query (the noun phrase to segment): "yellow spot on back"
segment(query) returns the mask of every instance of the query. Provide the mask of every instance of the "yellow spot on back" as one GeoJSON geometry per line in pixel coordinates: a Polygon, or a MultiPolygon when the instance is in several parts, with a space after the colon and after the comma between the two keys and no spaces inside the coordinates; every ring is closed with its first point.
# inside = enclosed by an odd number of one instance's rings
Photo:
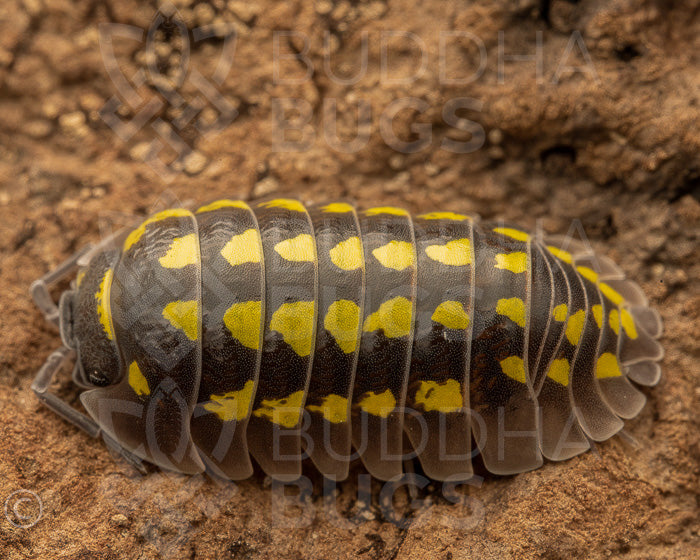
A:
{"type": "Polygon", "coordinates": [[[454,240],[448,242],[444,245],[431,245],[426,247],[425,251],[429,258],[440,263],[451,266],[463,266],[471,263],[471,245],[470,240],[466,238],[454,240]]]}
{"type": "Polygon", "coordinates": [[[377,260],[385,267],[400,271],[414,264],[414,247],[410,242],[393,240],[386,244],[373,250],[372,253],[377,260]]]}
{"type": "Polygon", "coordinates": [[[111,311],[111,288],[113,276],[113,269],[107,269],[103,278],[95,295],[97,302],[97,311],[99,320],[109,341],[114,339],[111,311]]]}
{"type": "Polygon", "coordinates": [[[527,269],[527,254],[524,252],[514,252],[510,253],[500,253],[496,255],[496,263],[495,267],[501,269],[508,270],[514,273],[524,273],[527,269]]]}
{"type": "Polygon", "coordinates": [[[412,303],[404,297],[398,296],[382,303],[377,311],[366,317],[363,326],[363,331],[370,332],[381,329],[388,338],[395,338],[410,335],[412,324],[412,303]]]}
{"type": "Polygon", "coordinates": [[[254,385],[254,380],[250,380],[245,383],[243,388],[237,391],[228,392],[221,395],[211,394],[210,401],[203,405],[204,409],[215,414],[223,421],[240,421],[244,419],[248,416],[253,394],[254,385]]]}
{"type": "Polygon", "coordinates": [[[279,198],[281,199],[275,199],[258,204],[258,207],[273,208],[283,208],[292,211],[303,212],[307,212],[303,204],[297,200],[293,199],[279,198]]]}
{"type": "Polygon", "coordinates": [[[85,276],[86,272],[86,270],[80,270],[77,275],[76,280],[76,286],[79,288],[85,276]]]}
{"type": "Polygon", "coordinates": [[[599,379],[614,377],[618,377],[622,375],[616,356],[610,352],[606,352],[599,357],[596,364],[596,377],[599,379]]]}
{"type": "Polygon", "coordinates": [[[147,219],[137,228],[132,231],[127,237],[124,243],[123,250],[128,251],[134,244],[138,242],[145,232],[147,226],[153,223],[174,217],[185,217],[192,216],[191,212],[185,209],[180,208],[178,209],[171,209],[162,211],[147,219]]]}
{"type": "Polygon", "coordinates": [[[594,283],[598,283],[598,275],[595,271],[588,267],[582,266],[577,266],[576,269],[580,273],[582,277],[594,283]]]}
{"type": "Polygon", "coordinates": [[[461,221],[471,219],[469,216],[464,215],[452,212],[432,212],[428,213],[417,216],[422,219],[431,220],[444,219],[461,221]]]}
{"type": "Polygon", "coordinates": [[[299,302],[286,303],[282,304],[273,314],[270,323],[270,330],[277,331],[282,335],[285,342],[300,356],[308,356],[311,352],[314,342],[315,304],[311,301],[297,301],[299,302]]]}
{"type": "Polygon", "coordinates": [[[377,394],[372,391],[367,392],[365,396],[359,401],[358,405],[360,409],[369,414],[385,418],[389,416],[396,407],[396,399],[390,390],[386,389],[383,393],[377,394]]]}
{"type": "Polygon", "coordinates": [[[408,216],[408,212],[401,208],[391,207],[387,206],[385,207],[375,207],[367,209],[364,213],[368,216],[373,216],[381,214],[386,214],[402,216],[408,216]]]}
{"type": "Polygon", "coordinates": [[[196,300],[189,300],[187,301],[177,300],[166,305],[162,313],[163,317],[168,320],[173,327],[184,331],[185,335],[191,340],[197,340],[199,329],[199,307],[196,300]]]}
{"type": "Polygon", "coordinates": [[[415,404],[422,406],[426,412],[435,411],[446,413],[456,412],[462,409],[464,401],[462,390],[460,383],[453,379],[449,379],[441,383],[434,381],[421,381],[420,386],[415,395],[415,404]]]}
{"type": "Polygon", "coordinates": [[[150,389],[147,380],[141,371],[136,361],[134,361],[129,365],[128,376],[128,382],[129,384],[138,396],[146,395],[150,395],[150,389]]]}
{"type": "Polygon", "coordinates": [[[304,391],[297,391],[285,398],[279,399],[261,400],[261,407],[252,413],[257,417],[266,417],[273,423],[286,428],[293,428],[298,425],[302,412],[302,405],[304,398],[304,391]]]}
{"type": "Polygon", "coordinates": [[[261,323],[262,305],[261,301],[248,301],[246,302],[236,303],[229,307],[222,317],[225,325],[233,337],[241,343],[245,347],[256,350],[260,349],[261,337],[261,323]]]}
{"type": "Polygon", "coordinates": [[[332,203],[322,207],[323,212],[334,213],[344,213],[351,212],[355,209],[353,206],[347,203],[332,203]]]}
{"type": "Polygon", "coordinates": [[[553,359],[546,375],[554,381],[566,387],[569,383],[570,365],[567,359],[553,359]]]}
{"type": "Polygon", "coordinates": [[[431,317],[432,321],[441,324],[450,329],[467,329],[470,323],[470,316],[464,309],[462,303],[455,301],[445,301],[438,305],[431,317]]]}
{"type": "Polygon", "coordinates": [[[193,264],[198,264],[200,261],[200,253],[197,235],[193,233],[174,239],[172,242],[166,254],[158,260],[161,266],[165,268],[176,269],[183,268],[188,265],[193,264]]]}
{"type": "Polygon", "coordinates": [[[496,312],[501,315],[505,316],[521,327],[525,327],[526,323],[526,315],[525,304],[523,300],[516,297],[511,298],[499,299],[496,308],[496,312]]]}
{"type": "Polygon", "coordinates": [[[500,365],[503,372],[505,374],[509,377],[521,383],[526,383],[526,374],[523,359],[517,356],[512,356],[500,361],[500,365]]]}
{"type": "Polygon", "coordinates": [[[261,258],[260,238],[259,233],[256,229],[251,228],[246,230],[242,233],[234,236],[225,244],[220,253],[224,259],[228,261],[231,266],[234,266],[245,263],[256,263],[260,262],[261,258]]]}
{"type": "Polygon", "coordinates": [[[316,258],[316,251],[314,238],[309,234],[299,234],[298,236],[280,242],[275,245],[274,250],[283,258],[288,261],[295,262],[314,262],[316,258]]]}
{"type": "Polygon", "coordinates": [[[524,242],[530,240],[530,235],[527,233],[513,228],[503,227],[496,227],[493,231],[502,235],[509,237],[518,241],[522,241],[524,242]]]}
{"type": "Polygon", "coordinates": [[[621,319],[621,323],[622,327],[627,335],[631,339],[637,339],[638,335],[633,317],[626,309],[621,309],[620,312],[621,319]]]}
{"type": "Polygon", "coordinates": [[[554,246],[548,246],[547,248],[549,252],[559,259],[571,265],[573,261],[572,255],[568,252],[564,250],[554,246]]]}
{"type": "Polygon", "coordinates": [[[356,235],[340,242],[329,251],[330,258],[334,265],[344,270],[354,270],[363,266],[363,254],[361,241],[356,235]]]}
{"type": "Polygon", "coordinates": [[[599,287],[602,293],[612,302],[617,305],[622,305],[625,301],[623,296],[607,284],[603,282],[599,282],[599,287]]]}
{"type": "Polygon", "coordinates": [[[201,207],[195,213],[202,213],[212,211],[223,208],[230,208],[249,209],[249,205],[243,201],[237,200],[222,199],[201,207]]]}
{"type": "Polygon", "coordinates": [[[610,326],[615,333],[619,335],[620,327],[620,320],[619,313],[617,309],[611,309],[609,316],[609,322],[610,326]]]}
{"type": "Polygon", "coordinates": [[[324,397],[321,405],[307,405],[306,409],[312,412],[319,412],[328,421],[332,423],[342,423],[347,421],[348,415],[348,399],[339,395],[331,394],[324,397]]]}
{"type": "Polygon", "coordinates": [[[592,306],[592,312],[596,323],[599,329],[603,327],[603,310],[601,305],[597,304],[592,306]]]}
{"type": "Polygon", "coordinates": [[[566,304],[561,304],[556,306],[553,310],[553,316],[555,320],[559,322],[563,322],[567,320],[568,309],[566,304]]]}
{"type": "Polygon", "coordinates": [[[359,332],[360,318],[360,309],[358,305],[352,301],[343,299],[333,302],[329,307],[324,320],[324,328],[331,333],[336,342],[344,353],[353,353],[356,349],[359,332]]]}
{"type": "Polygon", "coordinates": [[[575,347],[578,343],[584,328],[585,316],[585,310],[578,310],[569,317],[566,327],[565,334],[569,342],[575,347]]]}

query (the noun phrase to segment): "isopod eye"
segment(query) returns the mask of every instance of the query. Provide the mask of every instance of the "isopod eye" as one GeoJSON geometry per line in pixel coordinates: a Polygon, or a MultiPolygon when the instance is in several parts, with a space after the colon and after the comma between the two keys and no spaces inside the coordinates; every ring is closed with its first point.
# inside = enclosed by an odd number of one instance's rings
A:
{"type": "Polygon", "coordinates": [[[88,375],[89,382],[93,385],[100,387],[106,386],[110,384],[109,378],[98,370],[91,370],[88,375]]]}

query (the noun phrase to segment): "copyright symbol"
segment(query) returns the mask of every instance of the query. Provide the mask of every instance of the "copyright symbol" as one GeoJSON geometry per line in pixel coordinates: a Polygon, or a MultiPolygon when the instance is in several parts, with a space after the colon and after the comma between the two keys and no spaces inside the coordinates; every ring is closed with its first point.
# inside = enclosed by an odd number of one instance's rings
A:
{"type": "Polygon", "coordinates": [[[43,514],[43,504],[38,494],[30,490],[21,489],[13,492],[7,497],[4,506],[4,511],[6,519],[15,527],[25,529],[34,526],[41,518],[43,514]]]}

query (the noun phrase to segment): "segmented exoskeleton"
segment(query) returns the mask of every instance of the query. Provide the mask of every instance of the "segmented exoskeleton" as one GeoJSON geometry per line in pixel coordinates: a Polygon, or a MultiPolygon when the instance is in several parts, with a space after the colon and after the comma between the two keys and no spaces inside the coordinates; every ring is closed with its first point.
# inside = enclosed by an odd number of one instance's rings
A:
{"type": "Polygon", "coordinates": [[[481,222],[453,212],[434,212],[412,217],[400,208],[380,207],[359,212],[344,202],[307,208],[295,199],[276,199],[249,205],[242,201],[218,200],[193,212],[183,209],[161,211],[121,238],[91,251],[56,311],[45,286],[74,265],[77,258],[33,287],[37,302],[60,327],[64,347],[51,357],[35,381],[36,393],[58,412],[94,435],[101,433],[133,460],[143,459],[187,474],[209,469],[233,480],[252,474],[251,455],[269,475],[283,480],[298,477],[304,451],[326,477],[345,479],[351,458],[359,456],[371,474],[385,481],[402,473],[404,458],[417,455],[426,474],[438,480],[468,478],[477,451],[489,471],[506,475],[540,467],[544,459],[567,459],[612,436],[644,406],[645,398],[632,382],[653,386],[659,378],[661,320],[638,288],[607,258],[593,256],[583,244],[562,238],[545,239],[504,224],[481,222]],[[73,349],[77,356],[74,380],[87,389],[80,398],[90,417],[82,415],[47,392],[50,378],[73,349]]]}

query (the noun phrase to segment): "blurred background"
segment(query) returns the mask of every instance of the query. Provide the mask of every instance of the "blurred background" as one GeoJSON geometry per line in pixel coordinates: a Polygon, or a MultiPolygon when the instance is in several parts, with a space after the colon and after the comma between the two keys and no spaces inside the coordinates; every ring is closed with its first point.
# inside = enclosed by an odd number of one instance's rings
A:
{"type": "MultiPolygon", "coordinates": [[[[700,175],[700,2],[647,0],[385,1],[344,0],[288,1],[193,0],[153,1],[4,0],[0,5],[0,362],[0,501],[19,488],[31,488],[43,500],[42,519],[26,530],[0,518],[0,556],[11,558],[482,558],[694,558],[700,544],[697,503],[700,454],[698,366],[700,175]],[[400,527],[370,508],[362,522],[349,527],[330,521],[316,499],[311,520],[293,529],[272,522],[269,491],[261,475],[227,493],[207,479],[192,482],[157,474],[143,478],[114,463],[106,449],[40,408],[29,389],[32,376],[59,340],[28,299],[28,285],[85,244],[165,203],[201,203],[221,197],[251,199],[277,194],[293,195],[308,203],[345,199],[364,207],[389,203],[413,211],[452,210],[563,234],[580,222],[594,247],[612,258],[641,285],[666,322],[664,381],[648,393],[650,403],[627,429],[638,445],[617,437],[592,453],[518,477],[489,480],[467,492],[475,501],[466,510],[437,497],[431,507],[415,509],[405,497],[398,506],[412,523],[400,527]],[[480,523],[467,527],[476,503],[480,504],[480,523]]],[[[356,514],[357,477],[338,488],[338,512],[356,514]]],[[[67,374],[59,390],[75,399],[67,374]]]]}

